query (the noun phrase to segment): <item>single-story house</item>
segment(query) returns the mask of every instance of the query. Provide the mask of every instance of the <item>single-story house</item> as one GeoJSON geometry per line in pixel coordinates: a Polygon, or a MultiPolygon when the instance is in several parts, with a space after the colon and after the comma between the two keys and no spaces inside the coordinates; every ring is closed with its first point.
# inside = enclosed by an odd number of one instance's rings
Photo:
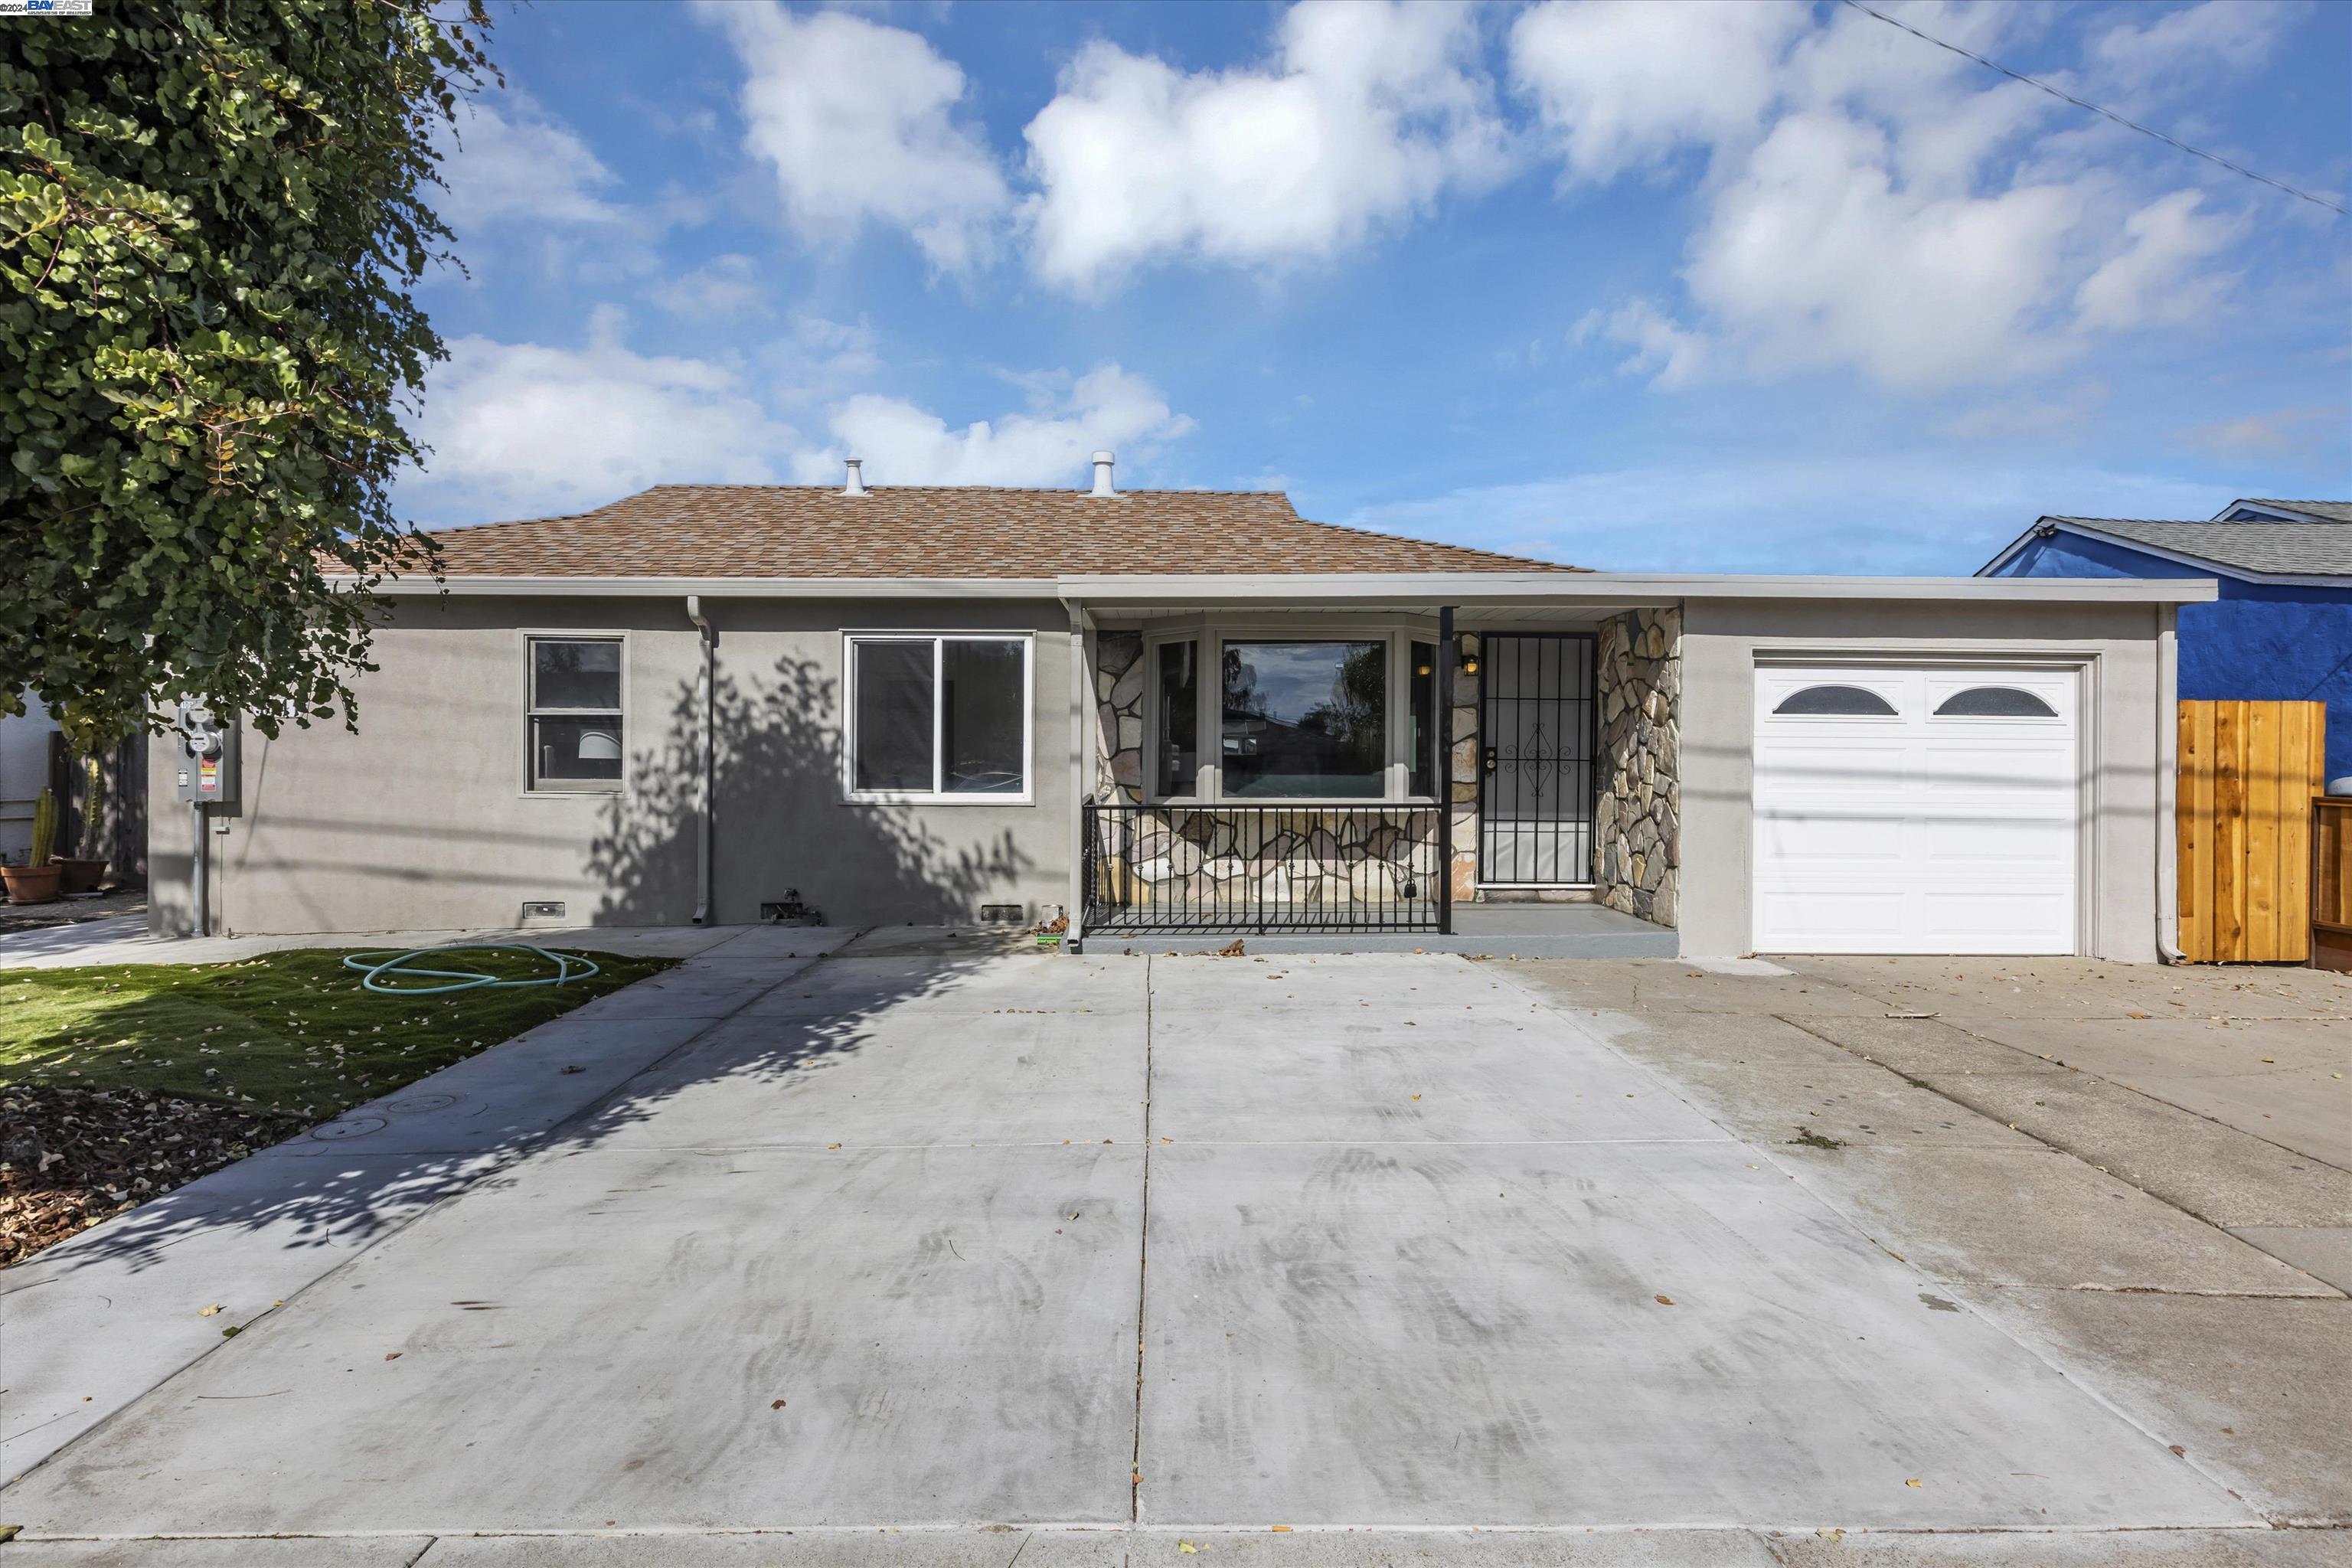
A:
{"type": "MultiPolygon", "coordinates": [[[[445,577],[392,581],[354,735],[333,724],[244,739],[236,804],[209,807],[208,926],[248,932],[746,921],[819,910],[830,923],[1068,920],[1080,938],[1266,931],[1446,933],[1458,912],[1505,900],[1608,905],[1692,957],[1776,951],[2069,953],[2150,961],[2168,900],[2174,606],[2211,599],[2210,581],[1666,575],[1595,572],[1302,520],[1281,492],[1118,491],[1106,452],[1088,489],[866,487],[664,485],[584,513],[440,532],[445,577]]],[[[155,811],[156,919],[167,930],[190,924],[189,821],[155,811]]],[[[155,798],[173,799],[176,757],[161,746],[155,798]]]]}
{"type": "Polygon", "coordinates": [[[1978,575],[1991,578],[2211,577],[2219,583],[2215,602],[2184,606],[2178,622],[2179,695],[2186,700],[2320,700],[2327,709],[2327,779],[2352,779],[2352,501],[2241,500],[2207,521],[2148,521],[2045,516],[1988,563],[1978,575]]]}

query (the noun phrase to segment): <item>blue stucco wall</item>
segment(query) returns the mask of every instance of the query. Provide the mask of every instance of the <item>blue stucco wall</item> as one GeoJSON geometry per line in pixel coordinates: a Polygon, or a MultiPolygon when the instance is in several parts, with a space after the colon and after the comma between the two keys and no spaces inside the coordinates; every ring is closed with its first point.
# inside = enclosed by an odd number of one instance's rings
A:
{"type": "Polygon", "coordinates": [[[2183,605],[2178,614],[2179,696],[2185,700],[2317,700],[2327,704],[2327,778],[2352,774],[2352,588],[2277,585],[2244,582],[2062,531],[2050,539],[2033,539],[1993,574],[2005,576],[2141,577],[2216,576],[2221,598],[2212,604],[2183,605]]]}

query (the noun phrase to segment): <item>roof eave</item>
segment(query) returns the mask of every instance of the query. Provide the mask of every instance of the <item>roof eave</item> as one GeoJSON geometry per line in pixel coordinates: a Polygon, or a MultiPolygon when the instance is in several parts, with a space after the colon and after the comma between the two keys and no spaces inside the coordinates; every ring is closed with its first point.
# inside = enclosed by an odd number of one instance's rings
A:
{"type": "Polygon", "coordinates": [[[1286,603],[1328,607],[1407,603],[1486,605],[1639,606],[1687,600],[1883,600],[2050,603],[2198,603],[2216,598],[2219,587],[2209,578],[2094,578],[1875,577],[1539,572],[1384,574],[1370,573],[1073,575],[1055,578],[877,578],[448,575],[387,579],[374,590],[386,595],[532,597],[667,597],[845,599],[1066,599],[1092,605],[1286,603]]]}

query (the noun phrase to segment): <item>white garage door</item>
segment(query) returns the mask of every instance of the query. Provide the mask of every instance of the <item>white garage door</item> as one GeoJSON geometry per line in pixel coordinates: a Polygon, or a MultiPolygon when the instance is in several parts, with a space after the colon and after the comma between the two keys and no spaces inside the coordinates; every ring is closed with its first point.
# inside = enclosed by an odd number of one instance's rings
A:
{"type": "Polygon", "coordinates": [[[2076,951],[2077,680],[2074,671],[1769,666],[1758,670],[1754,771],[1754,947],[1763,952],[2060,954],[2076,951]]]}

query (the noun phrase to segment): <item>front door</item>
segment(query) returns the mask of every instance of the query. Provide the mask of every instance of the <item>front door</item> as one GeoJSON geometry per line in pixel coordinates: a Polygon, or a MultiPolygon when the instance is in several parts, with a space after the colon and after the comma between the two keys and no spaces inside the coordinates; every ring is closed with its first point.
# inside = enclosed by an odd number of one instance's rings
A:
{"type": "Polygon", "coordinates": [[[1596,735],[1595,639],[1591,634],[1488,634],[1482,638],[1480,731],[1481,759],[1479,880],[1488,886],[1538,887],[1586,884],[1591,880],[1596,735]]]}

